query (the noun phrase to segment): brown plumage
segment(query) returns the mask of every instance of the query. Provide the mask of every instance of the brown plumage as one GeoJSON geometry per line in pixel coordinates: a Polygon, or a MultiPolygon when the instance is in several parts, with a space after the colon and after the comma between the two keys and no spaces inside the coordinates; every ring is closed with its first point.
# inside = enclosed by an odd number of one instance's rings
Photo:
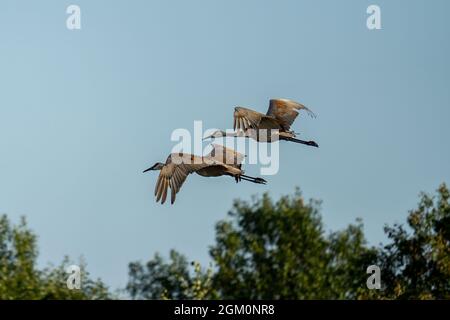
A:
{"type": "Polygon", "coordinates": [[[286,99],[270,99],[269,108],[266,114],[242,107],[236,107],[234,114],[234,129],[236,130],[259,129],[277,129],[281,131],[289,131],[292,124],[299,114],[298,110],[306,110],[311,117],[315,117],[315,114],[305,106],[297,102],[286,99]]]}
{"type": "Polygon", "coordinates": [[[250,138],[259,142],[272,142],[282,140],[294,142],[316,147],[319,145],[314,141],[307,141],[296,139],[296,133],[289,129],[299,114],[299,110],[304,110],[312,117],[316,117],[314,113],[305,106],[295,101],[284,99],[271,99],[268,110],[266,114],[261,113],[244,107],[236,107],[234,113],[234,128],[235,132],[231,133],[219,130],[205,138],[238,137],[243,137],[250,138]]]}
{"type": "Polygon", "coordinates": [[[169,189],[171,193],[171,204],[173,204],[180,189],[189,174],[194,173],[207,177],[213,177],[226,175],[234,177],[236,181],[246,180],[255,183],[266,184],[265,179],[246,176],[241,168],[244,157],[243,155],[220,145],[214,145],[211,153],[204,157],[195,156],[190,154],[176,153],[170,154],[165,163],[157,163],[145,171],[154,170],[161,170],[155,188],[156,201],[164,204],[167,198],[169,189]]]}

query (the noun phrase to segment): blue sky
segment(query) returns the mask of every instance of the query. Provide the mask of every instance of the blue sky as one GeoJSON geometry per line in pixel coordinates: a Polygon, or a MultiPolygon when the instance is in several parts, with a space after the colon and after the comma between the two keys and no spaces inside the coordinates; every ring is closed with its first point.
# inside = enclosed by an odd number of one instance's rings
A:
{"type": "MultiPolygon", "coordinates": [[[[15,1],[5,0],[0,5],[0,213],[7,213],[16,223],[23,214],[39,237],[40,264],[59,263],[66,253],[73,258],[84,256],[91,274],[104,280],[114,288],[123,287],[127,279],[127,263],[136,260],[147,261],[157,250],[167,256],[171,247],[204,264],[209,261],[207,249],[214,241],[214,224],[225,217],[234,198],[250,199],[252,195],[268,191],[275,197],[292,192],[299,185],[306,198],[323,199],[322,211],[327,230],[338,230],[361,216],[369,242],[374,245],[385,239],[382,229],[385,223],[404,222],[408,210],[415,207],[419,191],[433,192],[442,181],[450,182],[449,120],[450,116],[450,28],[447,21],[450,3],[444,0],[426,1],[316,1],[205,1],[15,1]],[[206,127],[230,128],[233,106],[242,105],[265,111],[271,97],[291,98],[304,103],[318,115],[317,119],[301,118],[294,126],[295,130],[320,143],[319,150],[289,143],[280,144],[281,166],[278,175],[267,177],[268,185],[236,184],[229,178],[207,179],[190,175],[174,206],[156,204],[152,195],[157,174],[143,175],[141,171],[157,161],[164,161],[174,144],[169,138],[174,128],[193,129],[193,120],[202,120],[206,127]],[[381,6],[382,30],[370,31],[366,28],[366,9],[371,3],[381,6]],[[66,27],[66,7],[75,3],[81,7],[81,30],[69,31],[66,27]]],[[[258,174],[258,168],[250,165],[247,173],[258,174]]]]}

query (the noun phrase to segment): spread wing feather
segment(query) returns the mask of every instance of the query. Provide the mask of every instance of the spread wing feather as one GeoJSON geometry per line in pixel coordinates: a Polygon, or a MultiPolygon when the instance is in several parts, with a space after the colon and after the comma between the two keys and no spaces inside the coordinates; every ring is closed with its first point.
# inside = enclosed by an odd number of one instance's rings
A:
{"type": "Polygon", "coordinates": [[[208,165],[202,160],[204,158],[186,154],[171,154],[167,159],[165,165],[161,170],[155,187],[155,194],[157,202],[161,201],[161,204],[164,204],[167,198],[169,187],[171,190],[170,195],[172,205],[176,199],[176,195],[185,181],[188,175],[208,165]]]}
{"type": "Polygon", "coordinates": [[[281,125],[285,130],[289,130],[291,125],[292,125],[299,113],[297,110],[304,110],[312,117],[317,117],[310,109],[303,105],[299,103],[292,100],[284,99],[271,99],[269,104],[269,108],[267,112],[267,116],[271,116],[276,118],[281,125]]]}
{"type": "Polygon", "coordinates": [[[266,116],[265,115],[256,111],[242,107],[236,107],[234,113],[234,130],[242,130],[244,131],[250,128],[257,129],[262,117],[266,116]]]}

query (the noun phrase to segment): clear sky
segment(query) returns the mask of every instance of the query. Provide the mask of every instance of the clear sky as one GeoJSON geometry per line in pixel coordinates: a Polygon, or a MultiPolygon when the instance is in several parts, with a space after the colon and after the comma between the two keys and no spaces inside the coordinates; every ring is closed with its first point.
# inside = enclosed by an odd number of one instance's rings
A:
{"type": "MultiPolygon", "coordinates": [[[[338,230],[361,216],[369,242],[375,245],[385,240],[382,229],[385,223],[404,222],[408,210],[415,207],[420,191],[433,192],[442,181],[450,182],[450,87],[450,29],[448,21],[450,2],[446,0],[263,1],[259,0],[196,1],[94,1],[80,0],[29,1],[7,0],[0,3],[0,211],[8,214],[15,223],[24,214],[39,237],[40,264],[59,263],[66,253],[73,258],[84,256],[91,274],[104,280],[114,288],[123,287],[127,279],[127,263],[136,260],[147,261],[157,250],[165,255],[173,248],[204,264],[208,262],[208,246],[214,243],[214,224],[225,216],[235,198],[250,199],[252,195],[268,191],[275,197],[292,192],[299,185],[305,196],[323,200],[322,211],[327,230],[338,230]],[[158,161],[164,161],[174,144],[169,138],[174,128],[193,129],[193,120],[202,120],[207,127],[229,128],[232,124],[233,107],[241,104],[264,112],[271,97],[291,98],[307,105],[318,115],[317,119],[301,118],[293,127],[305,137],[319,142],[320,149],[289,143],[280,144],[281,166],[278,175],[267,177],[268,185],[236,184],[229,178],[205,178],[190,175],[173,206],[155,204],[153,193],[157,173],[142,174],[142,170],[158,161]],[[366,26],[366,9],[371,3],[381,6],[382,30],[369,31],[366,26]],[[81,7],[81,30],[66,29],[66,7],[75,3],[81,7]]],[[[246,172],[257,175],[259,168],[250,165],[246,172]]]]}

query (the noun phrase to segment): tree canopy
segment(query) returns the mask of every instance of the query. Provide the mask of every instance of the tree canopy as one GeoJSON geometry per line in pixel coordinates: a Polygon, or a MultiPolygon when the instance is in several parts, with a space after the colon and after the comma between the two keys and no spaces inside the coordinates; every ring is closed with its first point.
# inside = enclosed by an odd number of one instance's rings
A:
{"type": "MultiPolygon", "coordinates": [[[[249,201],[236,200],[226,218],[216,224],[215,242],[210,248],[211,265],[205,268],[172,249],[167,262],[158,252],[146,264],[138,261],[129,264],[129,280],[125,290],[132,299],[450,299],[450,193],[446,185],[442,183],[434,196],[422,193],[417,207],[409,212],[405,224],[396,224],[384,227],[388,243],[376,247],[368,245],[364,235],[362,220],[358,220],[342,230],[327,232],[322,221],[319,201],[313,200],[305,201],[299,190],[275,200],[267,194],[249,201]],[[372,265],[379,266],[381,273],[381,290],[368,289],[366,284],[368,279],[367,268],[372,265]]],[[[0,219],[0,299],[108,299],[117,298],[101,280],[91,279],[82,260],[79,264],[82,271],[82,287],[78,290],[68,289],[66,268],[73,263],[67,256],[56,266],[39,269],[36,262],[38,255],[36,235],[28,228],[25,217],[15,226],[4,214],[0,219]]]]}
{"type": "Polygon", "coordinates": [[[362,221],[358,220],[343,230],[330,233],[325,232],[320,213],[320,202],[312,200],[306,203],[298,190],[291,196],[284,196],[275,202],[267,194],[250,202],[236,200],[227,218],[216,225],[216,242],[210,249],[213,267],[203,271],[197,266],[194,273],[189,266],[188,259],[176,251],[170,252],[170,262],[165,262],[159,254],[144,265],[139,262],[130,263],[128,291],[132,298],[143,299],[174,298],[196,299],[209,298],[236,299],[450,299],[450,212],[448,188],[443,184],[439,188],[435,197],[421,193],[418,208],[409,213],[406,226],[399,224],[384,227],[389,243],[378,247],[369,246],[364,236],[362,221]],[[369,290],[366,285],[367,269],[371,264],[381,268],[381,290],[369,290]],[[195,285],[202,288],[201,297],[196,290],[186,290],[195,285]]]}
{"type": "Polygon", "coordinates": [[[18,225],[13,225],[5,215],[0,216],[0,300],[25,300],[48,299],[56,299],[60,300],[65,299],[107,299],[112,297],[103,281],[90,279],[85,267],[84,263],[80,263],[82,282],[80,290],[70,290],[67,286],[67,279],[69,275],[66,273],[66,269],[71,263],[69,258],[65,257],[59,266],[53,267],[48,267],[42,270],[38,270],[36,261],[38,254],[36,236],[27,226],[25,218],[22,218],[18,225]]]}

